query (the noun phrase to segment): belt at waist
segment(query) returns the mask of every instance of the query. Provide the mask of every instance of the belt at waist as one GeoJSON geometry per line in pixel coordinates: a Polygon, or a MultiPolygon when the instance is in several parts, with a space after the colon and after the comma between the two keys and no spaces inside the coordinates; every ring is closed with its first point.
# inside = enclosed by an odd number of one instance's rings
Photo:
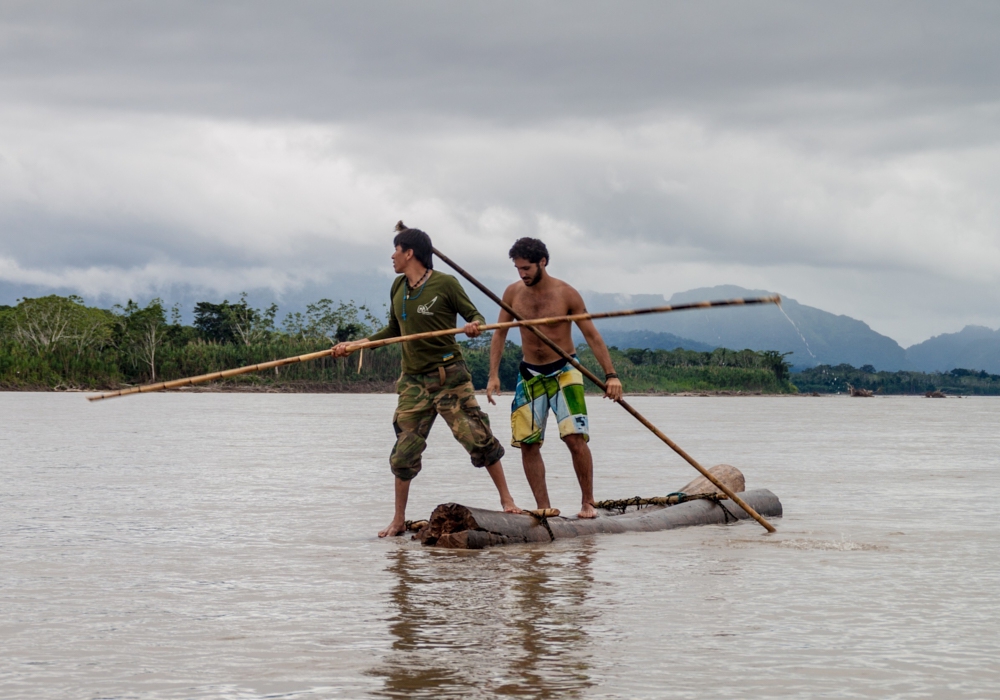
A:
{"type": "Polygon", "coordinates": [[[438,366],[436,369],[423,373],[415,374],[403,373],[409,376],[419,378],[429,378],[436,377],[442,385],[444,383],[446,374],[465,366],[464,360],[457,360],[447,364],[438,366]]]}

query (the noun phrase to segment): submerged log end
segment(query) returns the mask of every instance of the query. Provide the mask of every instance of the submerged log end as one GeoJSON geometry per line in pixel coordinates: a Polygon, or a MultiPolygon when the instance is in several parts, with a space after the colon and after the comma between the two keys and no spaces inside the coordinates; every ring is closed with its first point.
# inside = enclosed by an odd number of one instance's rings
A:
{"type": "MultiPolygon", "coordinates": [[[[425,545],[434,546],[468,548],[464,545],[439,543],[442,538],[448,536],[478,529],[478,525],[467,507],[454,503],[438,505],[433,512],[427,525],[420,529],[414,537],[425,545]]],[[[454,538],[445,541],[452,542],[454,538]]]]}
{"type": "Polygon", "coordinates": [[[428,524],[413,537],[425,545],[450,548],[476,549],[501,544],[550,541],[553,537],[546,523],[547,517],[541,517],[492,511],[460,505],[455,503],[437,505],[430,518],[428,524]]]}

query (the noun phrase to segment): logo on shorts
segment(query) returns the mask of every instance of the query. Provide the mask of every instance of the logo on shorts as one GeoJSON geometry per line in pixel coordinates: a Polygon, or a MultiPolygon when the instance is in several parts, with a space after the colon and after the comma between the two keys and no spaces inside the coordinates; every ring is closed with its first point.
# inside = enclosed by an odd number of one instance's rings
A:
{"type": "Polygon", "coordinates": [[[424,315],[433,315],[435,314],[429,310],[435,304],[439,297],[435,296],[428,304],[424,305],[419,305],[417,309],[418,313],[424,315]]]}

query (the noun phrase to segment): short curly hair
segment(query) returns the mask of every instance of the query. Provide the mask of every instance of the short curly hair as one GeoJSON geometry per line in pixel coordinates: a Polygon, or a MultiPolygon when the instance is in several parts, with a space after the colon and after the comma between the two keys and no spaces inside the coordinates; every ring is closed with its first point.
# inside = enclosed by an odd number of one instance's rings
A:
{"type": "Polygon", "coordinates": [[[527,237],[524,237],[517,240],[511,248],[508,255],[512,259],[521,258],[527,260],[532,263],[538,263],[545,258],[547,265],[550,260],[548,251],[546,246],[541,240],[527,237]]]}

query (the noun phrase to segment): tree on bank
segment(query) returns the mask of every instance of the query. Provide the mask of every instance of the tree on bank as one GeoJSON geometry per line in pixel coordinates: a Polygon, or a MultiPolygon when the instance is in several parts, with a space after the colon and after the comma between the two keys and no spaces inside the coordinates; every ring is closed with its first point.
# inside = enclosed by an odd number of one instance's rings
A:
{"type": "Polygon", "coordinates": [[[225,300],[219,304],[200,302],[195,305],[195,326],[208,342],[225,343],[241,343],[248,346],[268,339],[275,329],[275,319],[278,309],[277,305],[273,304],[263,311],[250,306],[247,300],[247,294],[243,291],[238,302],[234,303],[225,300]]]}
{"type": "Polygon", "coordinates": [[[108,311],[85,306],[82,299],[76,296],[62,297],[50,295],[45,297],[21,299],[16,307],[6,307],[0,326],[0,333],[40,356],[62,347],[71,348],[78,356],[91,348],[101,349],[111,337],[112,316],[108,311]]]}
{"type": "Polygon", "coordinates": [[[140,307],[130,299],[124,307],[117,305],[112,310],[116,314],[115,343],[122,355],[135,365],[147,368],[150,383],[157,380],[156,370],[157,350],[164,344],[168,330],[165,310],[161,299],[157,298],[149,302],[146,307],[140,307]]]}
{"type": "Polygon", "coordinates": [[[367,306],[355,304],[353,300],[347,303],[341,302],[335,307],[331,299],[322,299],[315,303],[307,305],[305,313],[297,312],[288,314],[283,321],[284,333],[302,339],[325,339],[334,344],[364,337],[385,325],[385,321],[375,316],[367,306]]]}

